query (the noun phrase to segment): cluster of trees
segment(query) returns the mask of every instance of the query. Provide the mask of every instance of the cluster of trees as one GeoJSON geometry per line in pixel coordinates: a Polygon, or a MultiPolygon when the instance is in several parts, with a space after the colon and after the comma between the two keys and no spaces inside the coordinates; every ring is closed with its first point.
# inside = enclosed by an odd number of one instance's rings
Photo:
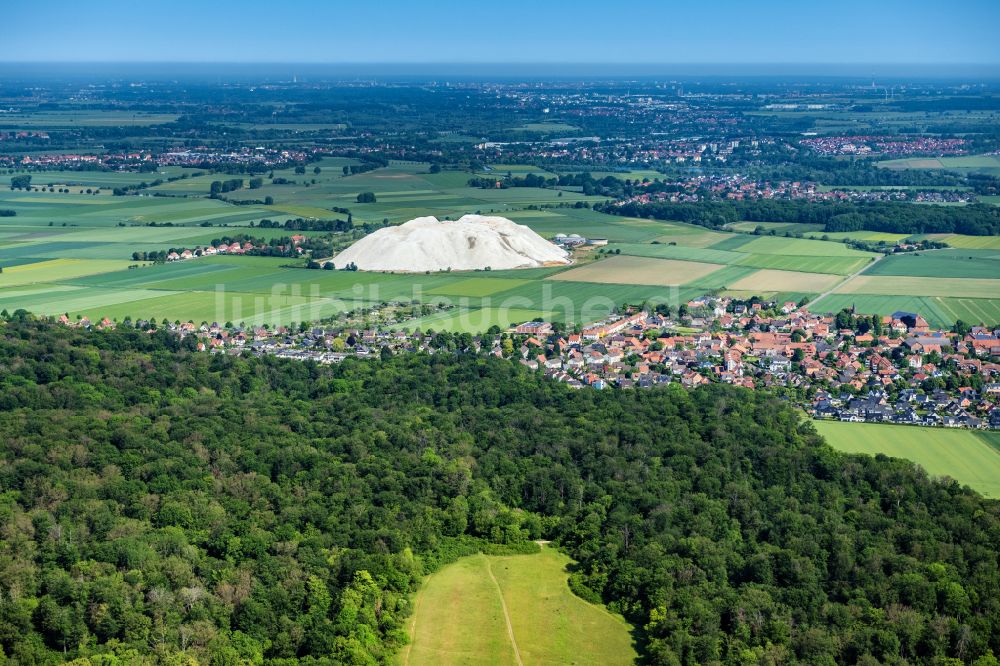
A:
{"type": "Polygon", "coordinates": [[[975,193],[981,196],[1000,196],[1000,177],[987,174],[969,173],[965,177],[975,193]]]}
{"type": "Polygon", "coordinates": [[[243,188],[244,184],[244,179],[240,178],[236,178],[223,181],[213,181],[210,185],[210,195],[214,198],[220,194],[235,191],[243,188]]]}
{"type": "MultiPolygon", "coordinates": [[[[254,248],[245,250],[245,255],[256,256],[296,257],[300,255],[290,237],[280,237],[262,238],[247,234],[237,234],[214,239],[209,244],[218,248],[221,244],[230,245],[234,243],[251,243],[254,248]]],[[[181,247],[164,250],[140,251],[133,252],[131,256],[133,261],[149,261],[159,263],[164,263],[171,252],[182,253],[186,248],[181,247]]],[[[326,253],[332,253],[333,245],[328,237],[307,237],[297,245],[305,250],[322,255],[326,253]]],[[[195,256],[202,256],[202,251],[200,248],[193,250],[195,256]]]]}
{"type": "MultiPolygon", "coordinates": [[[[307,264],[307,269],[319,270],[317,269],[328,270],[337,270],[336,264],[332,261],[321,262],[317,260],[310,260],[307,264]]],[[[359,270],[355,262],[349,262],[349,263],[341,267],[340,270],[344,271],[355,272],[359,270]]]]}
{"type": "Polygon", "coordinates": [[[851,456],[831,450],[795,412],[767,394],[718,385],[687,391],[675,385],[648,391],[574,391],[506,361],[453,354],[408,354],[328,365],[194,353],[194,339],[128,328],[92,333],[38,323],[21,311],[0,328],[0,643],[4,655],[20,664],[90,657],[90,663],[151,662],[366,664],[388,660],[404,641],[409,596],[426,572],[476,548],[530,549],[530,539],[552,538],[578,561],[570,582],[579,595],[606,602],[641,628],[641,650],[655,663],[944,663],[995,664],[1000,648],[1000,506],[953,482],[935,481],[905,461],[851,456]]]}
{"type": "Polygon", "coordinates": [[[606,204],[595,207],[606,213],[679,221],[715,228],[742,221],[822,224],[826,232],[837,232],[864,230],[909,234],[926,233],[958,233],[972,235],[1000,235],[1000,207],[988,205],[948,206],[928,205],[915,205],[904,202],[810,202],[790,200],[769,200],[765,201],[750,201],[682,203],[662,202],[644,204],[632,202],[621,205],[606,204]]]}
{"type": "Polygon", "coordinates": [[[0,217],[16,217],[16,210],[12,209],[0,209],[0,217]]]}
{"type": "Polygon", "coordinates": [[[875,337],[880,336],[884,333],[881,316],[877,315],[873,315],[857,314],[849,309],[842,309],[835,316],[835,326],[839,329],[853,330],[862,335],[871,332],[875,337]]]}
{"type": "Polygon", "coordinates": [[[136,251],[132,253],[131,258],[134,261],[148,261],[158,263],[166,263],[168,252],[167,250],[153,250],[151,251],[136,251]]]}
{"type": "Polygon", "coordinates": [[[10,190],[16,190],[22,189],[25,190],[30,190],[32,177],[29,173],[20,175],[12,176],[10,180],[10,190]]]}
{"type": "Polygon", "coordinates": [[[389,162],[387,158],[380,157],[367,154],[355,155],[356,158],[363,160],[362,164],[356,165],[343,165],[342,172],[344,176],[353,175],[364,173],[383,167],[388,166],[389,162]]]}
{"type": "Polygon", "coordinates": [[[283,223],[275,220],[263,219],[256,225],[260,228],[281,228],[292,231],[310,231],[343,232],[353,229],[353,220],[349,218],[348,220],[337,219],[333,220],[324,220],[297,218],[291,219],[286,219],[283,223]]]}
{"type": "Polygon", "coordinates": [[[160,185],[164,182],[162,179],[157,179],[151,182],[143,181],[137,184],[131,184],[123,185],[113,188],[112,192],[114,196],[124,196],[129,194],[135,192],[160,185]]]}
{"type": "Polygon", "coordinates": [[[376,197],[373,192],[362,192],[357,195],[356,199],[357,203],[376,203],[376,197]]]}
{"type": "MultiPolygon", "coordinates": [[[[494,189],[498,187],[498,182],[501,189],[523,187],[544,188],[567,187],[579,187],[584,195],[598,195],[618,198],[631,195],[633,191],[633,183],[629,180],[624,181],[611,176],[607,176],[599,180],[595,179],[588,171],[569,174],[562,174],[557,177],[547,177],[536,174],[528,174],[522,177],[514,176],[509,173],[505,176],[496,176],[474,177],[468,180],[468,186],[486,189],[494,189]]],[[[638,185],[640,181],[636,181],[634,185],[638,185]]]]}

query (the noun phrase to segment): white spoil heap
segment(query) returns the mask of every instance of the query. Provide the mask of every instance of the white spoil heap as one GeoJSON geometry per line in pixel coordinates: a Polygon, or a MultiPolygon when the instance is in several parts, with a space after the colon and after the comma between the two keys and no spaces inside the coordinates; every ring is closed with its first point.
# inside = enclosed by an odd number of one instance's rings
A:
{"type": "Polygon", "coordinates": [[[570,264],[569,253],[546,240],[527,227],[499,216],[466,215],[456,221],[441,221],[432,216],[416,218],[400,225],[382,228],[361,239],[333,258],[336,268],[343,268],[353,263],[360,270],[410,272],[441,271],[445,270],[510,269],[570,264]]]}

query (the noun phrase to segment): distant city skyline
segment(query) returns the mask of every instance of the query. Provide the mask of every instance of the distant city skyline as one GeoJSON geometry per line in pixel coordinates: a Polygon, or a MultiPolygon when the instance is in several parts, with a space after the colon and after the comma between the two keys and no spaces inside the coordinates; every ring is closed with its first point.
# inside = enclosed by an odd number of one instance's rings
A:
{"type": "Polygon", "coordinates": [[[808,3],[780,0],[752,3],[723,0],[696,3],[668,2],[622,5],[591,0],[541,3],[512,0],[501,4],[442,1],[429,4],[397,0],[316,3],[303,0],[224,2],[195,2],[189,0],[155,3],[110,0],[82,3],[65,0],[39,0],[4,7],[0,62],[243,63],[522,63],[636,65],[660,63],[678,65],[866,65],[1000,65],[1000,44],[994,29],[1000,22],[1000,3],[993,0],[963,0],[947,3],[925,0],[842,1],[835,3],[808,3]]]}

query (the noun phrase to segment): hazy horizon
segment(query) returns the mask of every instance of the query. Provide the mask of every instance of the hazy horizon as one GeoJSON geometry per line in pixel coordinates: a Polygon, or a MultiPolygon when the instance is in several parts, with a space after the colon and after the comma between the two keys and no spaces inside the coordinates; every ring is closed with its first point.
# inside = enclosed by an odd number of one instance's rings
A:
{"type": "Polygon", "coordinates": [[[182,61],[92,62],[0,61],[0,78],[52,78],[75,79],[130,78],[203,80],[221,78],[244,80],[319,82],[335,80],[414,79],[468,80],[473,79],[569,80],[592,79],[651,81],[673,79],[775,79],[852,80],[891,79],[911,81],[964,78],[980,81],[1000,80],[1000,64],[984,63],[961,63],[930,65],[913,63],[655,63],[540,62],[532,63],[488,62],[477,63],[436,61],[418,62],[271,62],[182,61]]]}

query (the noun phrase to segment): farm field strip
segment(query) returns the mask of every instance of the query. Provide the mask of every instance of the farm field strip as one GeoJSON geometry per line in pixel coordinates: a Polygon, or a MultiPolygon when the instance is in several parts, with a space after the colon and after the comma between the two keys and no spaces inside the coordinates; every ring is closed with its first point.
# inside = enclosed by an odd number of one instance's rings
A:
{"type": "Polygon", "coordinates": [[[52,259],[47,261],[15,266],[0,273],[0,287],[5,288],[43,282],[51,282],[112,271],[128,267],[130,262],[111,260],[56,259],[52,259]]]}
{"type": "Polygon", "coordinates": [[[751,254],[734,262],[736,265],[766,269],[771,269],[840,275],[848,275],[857,271],[869,263],[871,259],[860,257],[843,257],[837,256],[825,257],[767,254],[751,254]]]}
{"type": "Polygon", "coordinates": [[[822,312],[826,311],[835,312],[841,309],[855,307],[858,312],[866,314],[890,314],[896,311],[918,312],[934,327],[950,327],[958,318],[969,323],[990,325],[1000,320],[1000,298],[980,299],[969,299],[957,297],[934,297],[858,294],[839,294],[835,293],[822,297],[812,309],[822,312]]]}
{"type": "MultiPolygon", "coordinates": [[[[86,289],[77,286],[55,285],[51,288],[32,294],[31,308],[32,312],[49,315],[72,314],[91,312],[99,319],[98,313],[106,307],[115,306],[158,297],[177,294],[181,292],[157,291],[140,289],[132,290],[106,289],[86,289]]],[[[18,297],[9,297],[5,294],[0,294],[0,306],[9,310],[18,301],[18,297]]]]}
{"type": "Polygon", "coordinates": [[[344,303],[335,299],[298,296],[283,294],[276,295],[255,293],[217,292],[169,292],[156,292],[156,296],[125,301],[108,306],[84,308],[60,308],[50,314],[59,314],[65,309],[72,316],[82,314],[92,319],[104,317],[119,321],[127,317],[161,319],[200,322],[231,322],[257,325],[266,323],[272,325],[287,325],[295,322],[316,320],[334,315],[360,303],[344,303]]]}
{"type": "Polygon", "coordinates": [[[732,290],[757,291],[798,291],[818,293],[830,288],[842,280],[841,276],[818,273],[812,273],[767,269],[761,269],[729,285],[732,290]]]}
{"type": "Polygon", "coordinates": [[[955,248],[972,249],[990,249],[1000,251],[1000,236],[971,236],[956,234],[928,234],[927,237],[933,239],[942,241],[955,248]]]}
{"type": "Polygon", "coordinates": [[[397,329],[446,331],[458,333],[482,333],[495,324],[502,329],[538,318],[551,319],[552,314],[541,310],[524,308],[488,307],[484,308],[472,307],[445,311],[408,321],[395,327],[397,329]]]}
{"type": "Polygon", "coordinates": [[[557,280],[602,283],[670,286],[679,285],[704,277],[722,267],[718,264],[714,264],[667,259],[618,255],[550,276],[547,280],[557,280]]]}
{"type": "Polygon", "coordinates": [[[707,248],[691,247],[658,243],[617,243],[609,246],[609,250],[618,250],[627,255],[703,262],[724,265],[736,263],[749,256],[743,253],[707,248]]]}
{"type": "Polygon", "coordinates": [[[471,277],[473,278],[460,279],[427,291],[428,294],[434,294],[478,297],[487,296],[531,283],[527,280],[508,278],[489,278],[471,277]]]}
{"type": "Polygon", "coordinates": [[[739,251],[750,254],[768,254],[821,257],[843,257],[872,258],[875,254],[853,249],[841,243],[819,240],[764,236],[748,236],[751,240],[739,246],[739,251]]]}
{"type": "Polygon", "coordinates": [[[905,253],[888,256],[864,273],[868,275],[883,275],[925,277],[968,278],[1000,278],[1000,250],[951,249],[917,253],[905,253]]]}
{"type": "Polygon", "coordinates": [[[990,497],[1000,498],[1000,451],[993,447],[1000,444],[1000,437],[995,433],[981,433],[969,430],[883,424],[851,423],[824,421],[814,421],[815,428],[833,447],[850,453],[883,454],[910,460],[922,466],[931,476],[948,476],[990,497]],[[987,441],[995,442],[992,447],[987,441]]]}
{"type": "Polygon", "coordinates": [[[969,298],[1000,298],[1000,279],[976,278],[929,277],[867,275],[863,274],[836,289],[834,293],[843,294],[862,294],[885,295],[954,297],[958,295],[969,298]]]}

